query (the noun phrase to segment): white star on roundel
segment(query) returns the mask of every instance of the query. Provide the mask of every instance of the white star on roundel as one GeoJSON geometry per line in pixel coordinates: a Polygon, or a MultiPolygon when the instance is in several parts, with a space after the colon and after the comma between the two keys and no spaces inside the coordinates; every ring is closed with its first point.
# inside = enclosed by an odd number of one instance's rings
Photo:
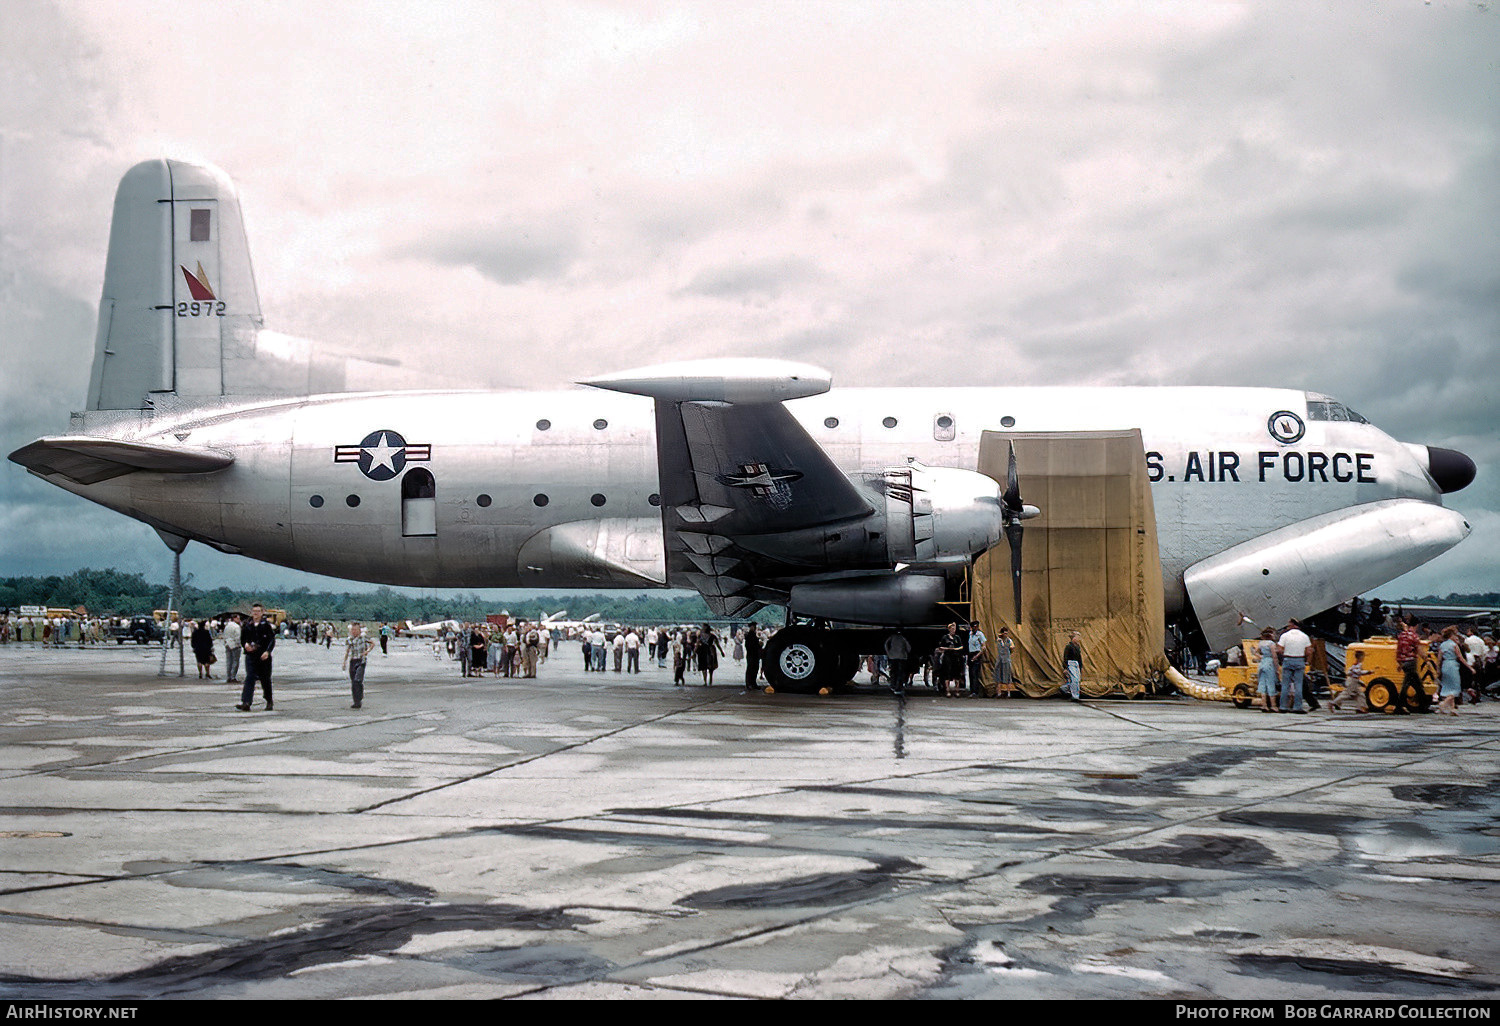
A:
{"type": "Polygon", "coordinates": [[[394,463],[394,456],[403,451],[404,446],[392,446],[388,443],[386,434],[382,431],[376,445],[367,447],[363,450],[373,458],[369,469],[372,471],[381,466],[387,467],[394,473],[396,469],[394,463]]]}

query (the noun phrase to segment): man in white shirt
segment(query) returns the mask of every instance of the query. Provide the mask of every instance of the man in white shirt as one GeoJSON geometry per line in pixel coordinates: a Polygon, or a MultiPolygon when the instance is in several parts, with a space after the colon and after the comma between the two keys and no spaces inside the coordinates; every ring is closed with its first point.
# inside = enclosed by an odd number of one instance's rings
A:
{"type": "Polygon", "coordinates": [[[1469,673],[1464,687],[1469,693],[1469,700],[1474,703],[1480,699],[1478,693],[1484,679],[1484,668],[1486,664],[1487,650],[1483,638],[1473,626],[1464,629],[1467,636],[1464,641],[1469,657],[1469,673]]]}
{"type": "Polygon", "coordinates": [[[226,681],[238,681],[238,672],[242,651],[241,631],[239,614],[234,613],[224,627],[222,636],[225,644],[226,654],[226,681]]]}
{"type": "Polygon", "coordinates": [[[601,672],[605,670],[606,647],[607,643],[605,632],[600,628],[594,631],[591,637],[592,645],[592,654],[595,671],[601,672]]]}
{"type": "Polygon", "coordinates": [[[627,672],[640,673],[639,659],[640,638],[632,628],[625,637],[624,644],[626,656],[627,672]]]}
{"type": "Polygon", "coordinates": [[[1307,712],[1303,707],[1302,692],[1305,675],[1307,653],[1311,645],[1311,639],[1300,628],[1299,622],[1294,619],[1289,621],[1278,642],[1277,651],[1280,656],[1282,669],[1280,685],[1280,711],[1301,714],[1307,712]]]}

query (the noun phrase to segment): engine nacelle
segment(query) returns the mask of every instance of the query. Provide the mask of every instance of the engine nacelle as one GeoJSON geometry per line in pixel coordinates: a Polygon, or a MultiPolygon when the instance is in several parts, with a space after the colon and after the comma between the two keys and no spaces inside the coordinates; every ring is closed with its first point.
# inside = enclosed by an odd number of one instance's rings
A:
{"type": "Polygon", "coordinates": [[[904,467],[887,469],[881,478],[885,501],[886,550],[891,563],[917,563],[968,560],[986,551],[1001,539],[1003,531],[1001,484],[978,472],[951,468],[930,468],[914,462],[904,467]]]}
{"type": "Polygon", "coordinates": [[[1192,565],[1184,574],[1184,585],[1211,648],[1221,651],[1236,643],[1248,629],[1282,625],[1290,617],[1303,617],[1331,607],[1349,596],[1375,588],[1413,569],[1454,546],[1471,532],[1471,526],[1461,513],[1415,499],[1390,499],[1328,512],[1254,538],[1192,565]]]}
{"type": "Polygon", "coordinates": [[[952,618],[940,604],[945,597],[946,583],[942,576],[894,574],[883,576],[795,585],[791,588],[788,606],[794,614],[851,623],[899,626],[935,625],[952,618]]]}

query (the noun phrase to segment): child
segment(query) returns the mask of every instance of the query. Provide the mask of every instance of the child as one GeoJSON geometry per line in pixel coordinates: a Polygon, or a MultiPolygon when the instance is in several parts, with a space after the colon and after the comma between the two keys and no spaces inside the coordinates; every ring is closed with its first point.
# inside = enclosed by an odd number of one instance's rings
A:
{"type": "Polygon", "coordinates": [[[1363,678],[1369,675],[1371,671],[1363,665],[1365,652],[1363,648],[1355,650],[1353,663],[1346,668],[1346,679],[1344,687],[1338,696],[1332,699],[1329,704],[1330,712],[1338,708],[1347,699],[1355,699],[1355,713],[1364,713],[1368,711],[1363,678]]]}

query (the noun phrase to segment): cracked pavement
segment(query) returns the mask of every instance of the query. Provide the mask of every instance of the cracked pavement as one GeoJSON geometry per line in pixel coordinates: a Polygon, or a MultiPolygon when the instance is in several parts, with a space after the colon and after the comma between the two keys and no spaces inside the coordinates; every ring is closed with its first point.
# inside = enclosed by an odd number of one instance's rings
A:
{"type": "Polygon", "coordinates": [[[1368,998],[1493,999],[1500,995],[1499,706],[1464,707],[1462,716],[1273,716],[1200,701],[961,701],[871,693],[832,697],[744,694],[727,663],[720,686],[673,688],[668,671],[581,673],[576,646],[564,644],[534,680],[468,679],[416,642],[397,642],[389,658],[371,657],[364,709],[351,711],[337,651],[287,642],[277,647],[276,712],[235,712],[237,684],[157,676],[157,656],[131,646],[81,650],[1,649],[0,995],[9,998],[637,997],[1368,998]]]}

